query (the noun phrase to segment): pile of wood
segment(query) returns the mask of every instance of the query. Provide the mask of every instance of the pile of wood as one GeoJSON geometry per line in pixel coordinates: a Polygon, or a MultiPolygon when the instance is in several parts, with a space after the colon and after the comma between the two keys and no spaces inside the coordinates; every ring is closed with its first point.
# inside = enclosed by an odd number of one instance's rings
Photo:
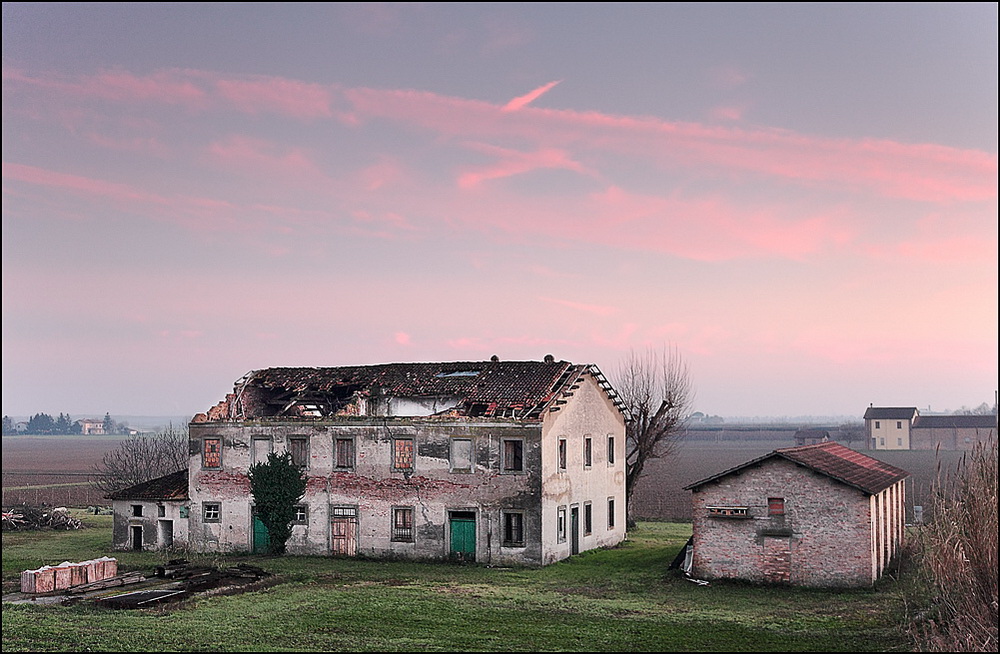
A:
{"type": "Polygon", "coordinates": [[[2,512],[2,532],[23,531],[48,529],[60,530],[82,529],[83,525],[79,519],[72,517],[67,509],[63,507],[35,507],[24,504],[16,507],[4,508],[2,512]]]}

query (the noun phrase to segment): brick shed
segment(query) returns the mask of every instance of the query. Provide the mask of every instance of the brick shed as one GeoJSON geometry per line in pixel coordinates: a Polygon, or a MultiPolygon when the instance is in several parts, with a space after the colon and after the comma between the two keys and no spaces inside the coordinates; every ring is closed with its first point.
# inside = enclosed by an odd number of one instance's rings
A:
{"type": "Polygon", "coordinates": [[[692,576],[704,579],[734,578],[760,582],[827,587],[868,586],[877,580],[898,549],[903,536],[905,499],[904,481],[910,474],[833,441],[778,450],[685,487],[693,492],[692,576]]]}

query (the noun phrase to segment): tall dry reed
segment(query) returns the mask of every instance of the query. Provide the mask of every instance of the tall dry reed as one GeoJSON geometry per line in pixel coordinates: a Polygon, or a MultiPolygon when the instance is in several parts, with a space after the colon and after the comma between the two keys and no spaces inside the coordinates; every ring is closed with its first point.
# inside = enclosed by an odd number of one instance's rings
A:
{"type": "Polygon", "coordinates": [[[934,488],[930,520],[920,529],[918,562],[929,605],[912,629],[921,651],[973,651],[996,652],[998,648],[998,483],[997,444],[995,440],[968,453],[953,471],[939,470],[934,488]]]}

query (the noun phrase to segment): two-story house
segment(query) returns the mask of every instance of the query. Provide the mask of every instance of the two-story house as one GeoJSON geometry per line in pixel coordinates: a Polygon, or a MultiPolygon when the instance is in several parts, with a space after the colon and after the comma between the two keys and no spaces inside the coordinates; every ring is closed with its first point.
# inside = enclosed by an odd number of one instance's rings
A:
{"type": "MultiPolygon", "coordinates": [[[[273,368],[254,371],[241,378],[223,401],[191,422],[186,525],[173,531],[171,543],[198,551],[261,551],[268,537],[261,521],[255,517],[247,470],[272,452],[289,451],[308,479],[287,546],[289,553],[433,559],[455,558],[498,564],[544,565],[592,548],[617,545],[625,536],[625,407],[597,366],[559,361],[498,361],[414,363],[318,368],[273,368]]],[[[120,547],[163,545],[131,534],[127,515],[121,521],[120,547]]],[[[117,494],[124,512],[131,506],[128,489],[117,494]]]]}

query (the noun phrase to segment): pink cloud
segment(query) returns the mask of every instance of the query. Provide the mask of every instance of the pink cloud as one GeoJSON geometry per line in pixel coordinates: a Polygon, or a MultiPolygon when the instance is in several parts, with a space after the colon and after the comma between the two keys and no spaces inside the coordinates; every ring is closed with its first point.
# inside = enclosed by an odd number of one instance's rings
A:
{"type": "Polygon", "coordinates": [[[501,160],[492,166],[476,168],[461,174],[456,182],[463,188],[474,187],[486,180],[503,178],[528,172],[539,169],[565,169],[584,174],[591,175],[595,174],[578,162],[571,159],[565,151],[552,148],[544,149],[533,152],[519,152],[503,148],[473,143],[473,148],[486,153],[498,156],[501,160]]]}
{"type": "Polygon", "coordinates": [[[254,114],[267,112],[298,118],[324,118],[333,116],[330,106],[331,94],[329,89],[319,85],[278,78],[263,77],[250,80],[218,80],[215,85],[220,96],[244,113],[254,114]]]}
{"type": "Polygon", "coordinates": [[[550,90],[555,86],[561,82],[561,80],[557,80],[548,83],[524,95],[516,97],[503,106],[501,110],[505,112],[517,111],[523,108],[550,90]]]}
{"type": "Polygon", "coordinates": [[[207,152],[211,160],[222,165],[231,170],[237,170],[259,178],[272,179],[279,177],[286,181],[292,181],[298,184],[322,184],[330,181],[307,152],[300,148],[292,148],[253,137],[234,135],[225,140],[212,142],[209,146],[207,152]]]}

